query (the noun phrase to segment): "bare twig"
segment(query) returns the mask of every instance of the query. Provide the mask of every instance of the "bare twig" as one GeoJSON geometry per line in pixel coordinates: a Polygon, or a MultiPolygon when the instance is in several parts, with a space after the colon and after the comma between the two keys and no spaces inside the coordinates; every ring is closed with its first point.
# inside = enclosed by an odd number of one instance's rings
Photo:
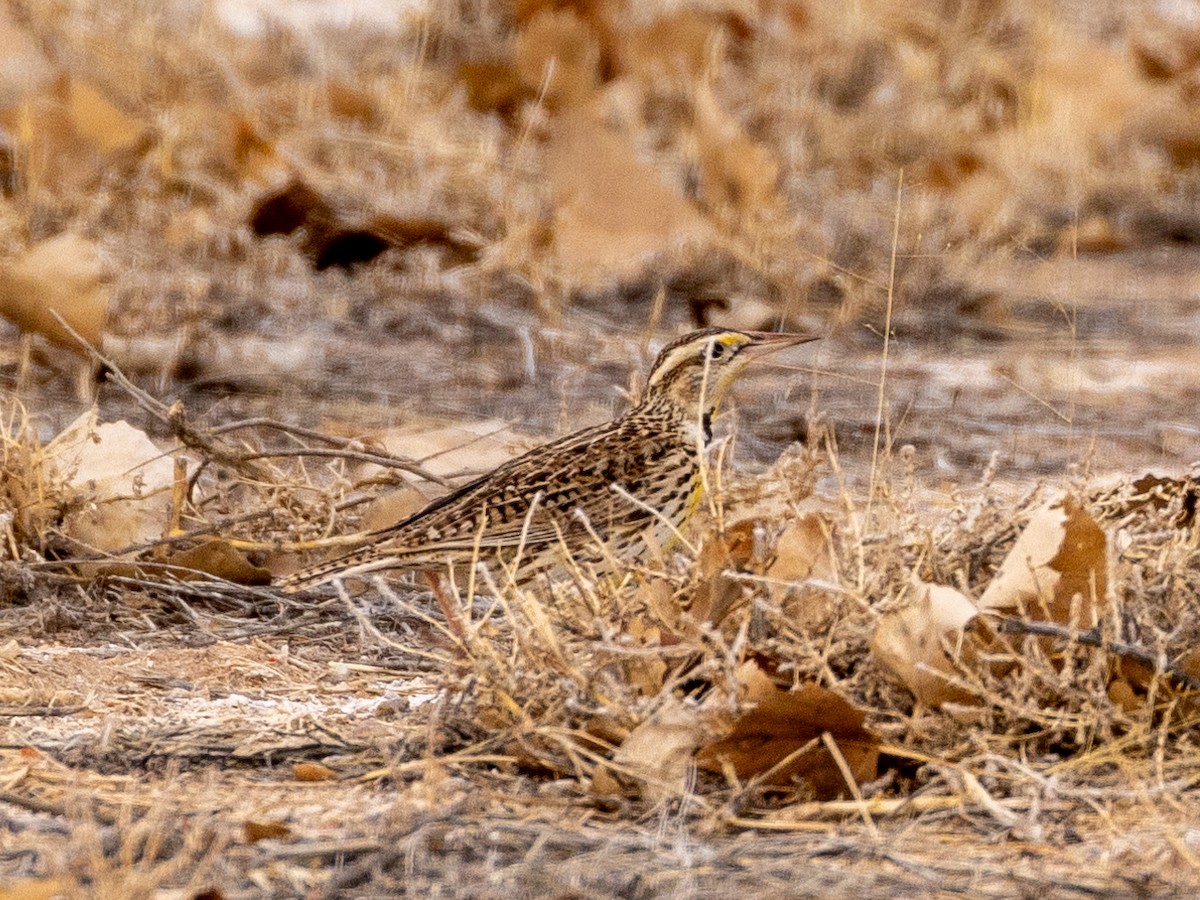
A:
{"type": "Polygon", "coordinates": [[[1200,691],[1200,680],[1185,671],[1160,655],[1133,644],[1105,639],[1098,628],[1082,631],[1074,630],[1062,625],[1011,618],[1002,618],[999,623],[999,629],[1002,633],[1054,637],[1066,642],[1101,648],[1114,655],[1134,660],[1145,664],[1156,671],[1168,675],[1189,689],[1200,691]]]}

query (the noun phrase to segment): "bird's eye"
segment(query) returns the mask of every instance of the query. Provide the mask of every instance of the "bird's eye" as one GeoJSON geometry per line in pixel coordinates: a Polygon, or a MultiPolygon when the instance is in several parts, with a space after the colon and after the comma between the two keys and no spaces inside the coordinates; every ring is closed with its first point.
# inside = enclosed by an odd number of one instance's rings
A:
{"type": "Polygon", "coordinates": [[[721,358],[725,350],[725,345],[719,342],[714,342],[710,345],[709,358],[714,360],[721,358]]]}

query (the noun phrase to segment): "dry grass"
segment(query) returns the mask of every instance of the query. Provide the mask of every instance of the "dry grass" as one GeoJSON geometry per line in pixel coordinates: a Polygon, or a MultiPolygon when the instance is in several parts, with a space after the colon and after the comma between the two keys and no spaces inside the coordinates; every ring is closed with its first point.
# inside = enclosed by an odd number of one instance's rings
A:
{"type": "MultiPolygon", "coordinates": [[[[688,7],[660,15],[597,4],[438,4],[397,31],[279,27],[241,38],[223,28],[219,9],[15,2],[6,8],[35,85],[0,84],[14,163],[0,208],[0,247],[9,258],[64,230],[83,234],[109,262],[105,385],[86,384],[90,366],[39,338],[0,350],[6,397],[0,464],[0,878],[11,896],[322,896],[441,891],[467,896],[726,896],[737,890],[808,896],[1183,894],[1197,885],[1194,663],[1199,586],[1192,481],[1134,482],[1141,465],[1194,459],[1194,359],[1172,333],[1189,333],[1188,277],[1163,281],[1158,247],[1197,242],[1194,28],[1114,4],[1093,11],[1007,0],[991,3],[857,4],[853,13],[813,4],[688,7]],[[715,467],[713,503],[677,548],[614,581],[583,571],[556,588],[526,593],[486,568],[458,585],[466,637],[447,629],[427,595],[405,582],[373,582],[299,599],[224,579],[173,580],[166,569],[214,535],[241,557],[240,581],[283,570],[356,529],[380,493],[420,477],[423,491],[471,472],[445,467],[446,443],[399,459],[385,439],[488,415],[546,434],[610,416],[661,335],[698,320],[822,329],[829,347],[808,371],[768,370],[751,380],[733,432],[743,466],[715,467]],[[1034,510],[1062,487],[1081,497],[1112,540],[1096,628],[972,638],[993,665],[960,658],[952,681],[978,705],[926,709],[877,662],[869,647],[880,617],[911,602],[913,575],[979,596],[1034,510]],[[129,558],[99,577],[68,523],[88,499],[69,495],[39,462],[45,445],[95,391],[105,421],[125,417],[192,456],[171,488],[172,535],[122,548],[129,558]],[[785,690],[814,684],[854,703],[879,741],[878,777],[847,784],[849,725],[829,719],[766,773],[691,766],[692,754],[738,721],[749,677],[785,690]],[[254,206],[289,180],[307,186],[303,228],[288,237],[254,235],[254,206]],[[316,271],[332,245],[369,236],[392,248],[366,265],[316,271]],[[815,752],[840,796],[772,774],[815,752]]],[[[467,451],[480,468],[522,439],[474,435],[467,451]]]]}
{"type": "MultiPolygon", "coordinates": [[[[835,537],[832,571],[794,585],[802,604],[770,575],[783,528],[812,507],[813,478],[831,465],[822,455],[802,452],[767,473],[718,489],[717,521],[754,523],[754,550],[715,571],[686,554],[614,582],[587,577],[535,594],[514,589],[488,571],[462,591],[468,638],[461,642],[437,617],[430,597],[400,584],[297,600],[224,582],[168,582],[152,573],[79,579],[63,561],[7,563],[9,645],[3,655],[12,749],[3,753],[5,799],[13,813],[12,874],[114,896],[219,885],[224,894],[371,891],[450,880],[466,893],[497,893],[509,886],[585,884],[598,893],[718,892],[731,882],[784,884],[781,865],[813,867],[804,895],[925,892],[933,879],[952,892],[983,882],[1000,897],[1037,885],[1067,894],[1175,891],[1193,883],[1188,869],[1163,870],[1145,859],[1190,858],[1194,701],[1167,674],[1141,681],[1131,706],[1112,695],[1113,673],[1148,659],[1187,665],[1196,637],[1186,611],[1197,602],[1191,485],[1162,485],[1157,505],[1131,489],[1095,493],[1095,512],[1118,536],[1106,632],[1146,654],[1027,636],[1011,645],[1016,667],[962,667],[956,684],[983,702],[951,714],[922,708],[875,662],[868,648],[878,617],[907,592],[910,572],[979,590],[1041,498],[984,484],[943,515],[885,475],[871,521],[848,493],[823,504],[835,537]],[[684,778],[617,749],[686,693],[712,737],[734,710],[739,669],[754,659],[781,684],[820,684],[858,704],[883,742],[881,777],[854,800],[813,799],[809,786],[737,781],[709,772],[684,778]],[[1138,823],[1140,865],[1105,863],[1078,877],[1087,853],[1116,853],[1126,823],[1138,823]],[[732,604],[703,626],[702,605],[731,590],[732,604]],[[298,767],[319,760],[332,781],[309,782],[298,767]],[[1029,870],[1015,864],[1032,852],[1040,861],[1029,870]]],[[[243,512],[273,507],[287,484],[252,481],[229,469],[243,512]]],[[[319,486],[293,466],[319,510],[357,494],[361,485],[319,486]]],[[[273,517],[281,539],[295,530],[292,514],[273,517]]],[[[6,477],[23,457],[6,457],[6,477]]]]}

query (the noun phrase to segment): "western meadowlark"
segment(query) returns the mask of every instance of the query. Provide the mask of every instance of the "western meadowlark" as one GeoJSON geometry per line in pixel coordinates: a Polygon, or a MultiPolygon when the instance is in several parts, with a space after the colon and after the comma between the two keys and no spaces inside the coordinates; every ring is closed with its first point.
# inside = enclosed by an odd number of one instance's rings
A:
{"type": "Polygon", "coordinates": [[[425,570],[438,593],[434,573],[482,559],[500,560],[521,582],[562,564],[568,558],[578,561],[632,560],[648,543],[648,530],[656,531],[659,542],[671,536],[700,502],[704,448],[712,438],[711,424],[727,388],[751,360],[768,352],[817,339],[805,334],[749,332],[711,328],[687,334],[666,346],[656,358],[640,401],[614,420],[564,436],[512,460],[433,502],[399,523],[362,536],[366,546],[284,577],[280,583],[289,593],[336,579],[386,569],[425,570]]]}

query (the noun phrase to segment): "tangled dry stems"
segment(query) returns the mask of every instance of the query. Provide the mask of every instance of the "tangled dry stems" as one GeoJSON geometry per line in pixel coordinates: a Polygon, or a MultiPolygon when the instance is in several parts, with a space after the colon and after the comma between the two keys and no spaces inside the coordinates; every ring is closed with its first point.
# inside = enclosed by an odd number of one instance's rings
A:
{"type": "MultiPolygon", "coordinates": [[[[56,779],[20,760],[5,782],[57,798],[49,814],[97,826],[80,832],[92,882],[119,896],[164,883],[196,885],[221,867],[229,833],[211,843],[189,797],[143,798],[138,784],[101,781],[92,769],[228,763],[253,767],[313,755],[408,787],[453,795],[442,817],[381,817],[381,839],[261,850],[259,878],[300,892],[314,883],[288,859],[351,860],[333,888],[468,878],[461,861],[492,855],[498,879],[554,889],[581,881],[601,893],[695,888],[697,851],[688,836],[704,829],[791,828],[790,844],[765,840],[703,858],[730,884],[795,886],[794,866],[778,864],[802,840],[816,890],[888,894],[942,883],[966,891],[1003,869],[980,845],[1000,832],[1062,848],[1075,829],[1139,826],[1190,800],[1193,708],[1188,695],[1152,671],[1146,694],[1128,709],[1109,696],[1111,673],[1134,658],[1105,648],[1120,641],[1186,670],[1195,639],[1196,543],[1183,489],[1160,506],[1096,500],[1117,548],[1101,646],[1026,636],[1010,644],[1020,666],[959,670],[955,683],[984,702],[955,716],[922,709],[870,659],[868,640],[880,610],[904,599],[912,573],[978,594],[1048,487],[1021,496],[990,482],[929,503],[900,458],[879,482],[870,522],[849,489],[835,503],[837,617],[823,630],[800,625],[760,570],[793,511],[754,480],[724,490],[760,520],[748,570],[731,577],[737,601],[719,627],[704,629],[649,602],[642,583],[662,583],[685,607],[712,583],[685,557],[618,587],[586,578],[544,597],[478,582],[466,666],[423,595],[406,587],[302,602],[234,584],[165,581],[154,567],[98,581],[71,574],[84,552],[55,533],[53,520],[3,520],[2,599],[16,640],[39,635],[157,650],[186,645],[236,651],[269,639],[331,661],[364,683],[416,673],[435,701],[413,706],[388,742],[334,740],[315,726],[236,713],[208,726],[132,729],[102,748],[73,718],[78,735],[22,730],[79,768],[56,779]],[[652,716],[664,688],[727,683],[746,654],[773,661],[780,679],[824,684],[866,708],[894,763],[861,805],[798,804],[781,792],[743,793],[714,776],[658,805],[632,795],[607,816],[646,825],[628,833],[495,819],[483,796],[505,796],[520,817],[551,797],[566,809],[594,808],[586,786],[623,734],[652,716]],[[905,809],[921,816],[911,831],[976,858],[957,868],[927,850],[895,855],[895,875],[820,869],[821,858],[882,859],[868,832],[832,839],[824,815],[850,830],[866,809],[879,819],[905,809]],[[158,822],[185,823],[186,849],[142,850],[158,822]],[[612,873],[614,859],[637,859],[641,874],[612,873]],[[651,626],[686,632],[667,647],[651,626]]],[[[530,324],[661,292],[672,300],[655,324],[682,322],[682,297],[761,294],[784,319],[815,310],[834,323],[855,323],[884,296],[896,169],[906,170],[905,234],[922,236],[899,254],[900,321],[996,329],[975,289],[980,270],[1015,246],[1039,252],[1077,246],[1091,225],[1112,223],[1125,246],[1194,233],[1195,167],[1171,165],[1172,139],[1148,120],[1100,127],[1101,148],[1040,141],[1034,99],[1054,95],[1055,82],[1035,54],[1045,9],[1015,0],[977,7],[920,3],[879,25],[865,15],[835,29],[812,26],[799,50],[770,32],[737,51],[719,100],[780,160],[779,204],[742,204],[687,132],[691,87],[665,83],[645,99],[646,154],[687,185],[722,231],[720,260],[707,268],[685,258],[657,277],[593,296],[572,290],[548,259],[535,118],[513,130],[470,111],[444,75],[507,29],[501,7],[440,5],[417,42],[347,32],[317,47],[288,30],[272,35],[271,56],[202,28],[181,36],[177,21],[139,6],[11,4],[70,73],[96,83],[161,128],[162,154],[135,160],[84,192],[31,181],[20,208],[4,207],[0,239],[7,254],[68,224],[102,241],[121,267],[115,332],[182,335],[144,371],[278,396],[334,385],[339,398],[375,397],[333,363],[304,357],[302,368],[222,368],[201,324],[270,333],[315,312],[380,333],[439,335],[477,320],[506,339],[530,324]],[[411,250],[400,265],[317,282],[292,242],[252,242],[242,226],[252,194],[211,112],[246,107],[332,192],[363,206],[384,195],[463,223],[482,249],[475,265],[446,266],[438,249],[411,250]],[[298,75],[310,69],[326,81],[350,73],[387,109],[401,83],[405,106],[379,134],[331,117],[298,75]],[[208,224],[180,229],[180,197],[205,205],[208,224]],[[880,51],[897,35],[918,51],[911,59],[880,51]],[[460,315],[449,327],[436,309],[449,303],[460,315]],[[939,77],[912,77],[913,59],[939,77]],[[480,297],[509,303],[501,318],[480,297]]],[[[379,455],[290,427],[294,441],[249,409],[240,427],[203,428],[192,504],[180,510],[182,534],[132,550],[146,556],[218,534],[262,559],[276,548],[310,549],[352,528],[367,496],[392,476],[358,472],[379,455]]],[[[3,434],[3,478],[39,494],[32,461],[47,427],[14,405],[3,434]]],[[[1062,890],[1135,892],[1146,884],[1082,879],[1077,867],[1052,879],[1062,890]]],[[[301,660],[288,663],[297,693],[322,694],[330,686],[301,660]]],[[[1097,13],[1096,32],[1139,30],[1118,7],[1097,13]]],[[[368,357],[375,347],[347,338],[340,352],[368,357]]],[[[48,695],[25,710],[78,708],[48,695]]],[[[1140,34],[1137,51],[1151,64],[1159,48],[1140,34]]],[[[442,362],[429,360],[430,377],[450,382],[442,362]]]]}

